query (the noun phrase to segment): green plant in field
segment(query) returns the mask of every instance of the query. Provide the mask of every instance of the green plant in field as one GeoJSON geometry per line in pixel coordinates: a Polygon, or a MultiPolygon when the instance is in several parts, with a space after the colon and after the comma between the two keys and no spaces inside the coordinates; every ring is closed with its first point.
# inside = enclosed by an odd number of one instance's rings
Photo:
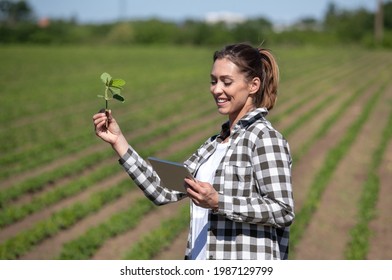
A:
{"type": "Polygon", "coordinates": [[[102,73],[100,78],[105,85],[105,91],[104,95],[98,95],[98,97],[106,99],[105,100],[105,112],[109,111],[108,110],[108,101],[114,99],[123,102],[125,101],[125,99],[121,94],[122,89],[126,82],[122,79],[120,79],[116,78],[116,79],[112,78],[110,74],[109,74],[105,72],[103,73],[102,73]]]}
{"type": "Polygon", "coordinates": [[[179,210],[177,215],[171,218],[164,220],[159,227],[152,231],[148,234],[143,237],[135,244],[133,244],[129,251],[125,254],[124,259],[133,260],[146,260],[151,259],[164,248],[170,245],[171,242],[188,226],[189,222],[189,206],[185,205],[179,210]]]}
{"type": "Polygon", "coordinates": [[[96,211],[109,203],[114,201],[130,190],[128,180],[124,180],[124,181],[113,187],[93,194],[90,198],[82,203],[79,201],[67,208],[64,208],[52,214],[51,217],[36,223],[30,228],[20,232],[0,244],[0,260],[7,259],[16,259],[32,249],[32,247],[43,241],[45,239],[55,235],[61,230],[69,228],[88,215],[96,211]]]}

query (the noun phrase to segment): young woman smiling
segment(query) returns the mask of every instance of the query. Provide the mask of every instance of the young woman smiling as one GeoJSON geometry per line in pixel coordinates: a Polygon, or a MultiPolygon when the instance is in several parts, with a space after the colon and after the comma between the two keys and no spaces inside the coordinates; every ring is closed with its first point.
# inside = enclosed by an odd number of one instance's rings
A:
{"type": "Polygon", "coordinates": [[[278,65],[270,51],[262,48],[255,48],[247,44],[232,44],[214,53],[213,60],[210,90],[219,112],[228,117],[228,121],[223,124],[220,133],[211,137],[204,142],[197,151],[186,160],[185,164],[197,180],[183,179],[187,189],[182,192],[173,191],[161,186],[159,177],[150,165],[130,146],[121,132],[119,125],[110,113],[109,118],[103,113],[96,114],[93,118],[97,136],[110,143],[120,158],[120,164],[150,200],[159,206],[189,197],[190,201],[191,218],[185,259],[288,259],[289,229],[294,217],[294,203],[292,190],[291,171],[292,160],[288,143],[265,117],[275,104],[279,79],[278,65]],[[104,124],[109,121],[108,127],[104,124]]]}

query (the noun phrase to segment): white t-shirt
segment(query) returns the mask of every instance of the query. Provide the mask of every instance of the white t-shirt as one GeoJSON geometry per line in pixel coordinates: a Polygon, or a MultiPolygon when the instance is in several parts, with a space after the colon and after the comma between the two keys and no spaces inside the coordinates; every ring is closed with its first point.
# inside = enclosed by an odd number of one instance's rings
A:
{"type": "MultiPolygon", "coordinates": [[[[206,254],[207,232],[209,226],[208,221],[208,216],[210,209],[203,208],[193,204],[192,213],[192,246],[191,259],[196,260],[204,260],[207,258],[206,254]]],[[[213,185],[214,174],[226,152],[229,143],[219,143],[217,147],[216,151],[212,154],[206,162],[201,165],[196,175],[196,179],[202,182],[207,182],[213,185]]]]}

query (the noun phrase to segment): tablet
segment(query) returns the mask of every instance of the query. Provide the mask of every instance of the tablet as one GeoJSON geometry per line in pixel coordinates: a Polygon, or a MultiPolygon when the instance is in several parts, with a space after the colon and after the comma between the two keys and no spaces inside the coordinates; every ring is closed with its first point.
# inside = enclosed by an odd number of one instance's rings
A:
{"type": "Polygon", "coordinates": [[[184,185],[184,179],[187,178],[194,180],[193,176],[189,171],[183,164],[160,159],[153,157],[148,157],[148,160],[153,168],[158,174],[161,180],[161,183],[164,187],[181,192],[186,193],[184,185]]]}

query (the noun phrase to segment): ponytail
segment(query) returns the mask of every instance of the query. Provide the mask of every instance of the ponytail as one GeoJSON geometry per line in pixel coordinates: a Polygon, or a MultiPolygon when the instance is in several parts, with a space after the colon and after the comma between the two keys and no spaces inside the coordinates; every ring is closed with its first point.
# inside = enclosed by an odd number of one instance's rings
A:
{"type": "Polygon", "coordinates": [[[276,61],[274,57],[270,51],[266,49],[259,48],[258,50],[260,57],[262,67],[261,74],[261,86],[259,91],[255,99],[255,105],[258,107],[266,107],[269,111],[273,108],[276,102],[279,79],[279,69],[276,61]]]}

